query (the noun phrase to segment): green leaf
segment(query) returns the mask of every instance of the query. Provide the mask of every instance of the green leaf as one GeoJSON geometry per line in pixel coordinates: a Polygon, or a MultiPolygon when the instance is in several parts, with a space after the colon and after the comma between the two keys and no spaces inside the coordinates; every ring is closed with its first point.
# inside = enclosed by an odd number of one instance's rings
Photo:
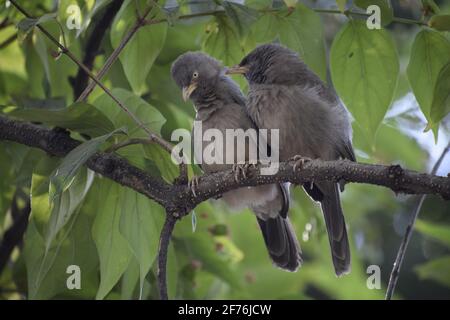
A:
{"type": "Polygon", "coordinates": [[[429,222],[428,222],[421,220],[417,220],[415,225],[417,230],[427,236],[433,239],[437,240],[447,246],[450,247],[450,225],[446,225],[436,224],[429,222]]]}
{"type": "Polygon", "coordinates": [[[433,101],[431,107],[430,114],[431,126],[438,125],[441,120],[450,112],[450,62],[441,69],[437,78],[433,96],[433,101]]]}
{"type": "Polygon", "coordinates": [[[122,209],[121,187],[113,182],[101,179],[100,182],[92,187],[95,191],[98,199],[102,199],[98,204],[96,211],[97,215],[92,229],[92,233],[97,249],[100,261],[100,285],[95,299],[103,299],[108,294],[118,281],[127,268],[132,254],[127,241],[119,231],[122,209]]]}
{"type": "Polygon", "coordinates": [[[207,26],[208,33],[207,33],[202,46],[202,50],[221,61],[223,64],[228,66],[236,64],[241,60],[244,55],[244,51],[238,36],[238,32],[234,29],[229,20],[222,16],[218,16],[207,26]]]}
{"type": "Polygon", "coordinates": [[[239,33],[240,37],[241,36],[245,35],[248,31],[251,24],[256,21],[259,15],[258,11],[245,6],[238,3],[228,1],[224,1],[222,4],[228,17],[232,20],[239,33]]]}
{"type": "Polygon", "coordinates": [[[86,134],[90,136],[99,136],[114,130],[114,126],[112,123],[102,112],[91,105],[84,103],[76,103],[66,108],[60,108],[54,104],[54,100],[51,99],[40,103],[45,105],[45,110],[40,106],[35,108],[33,107],[22,108],[22,106],[16,107],[0,107],[0,112],[12,117],[27,121],[40,122],[47,124],[51,126],[56,126],[86,134]]]}
{"type": "MultiPolygon", "coordinates": [[[[167,30],[167,23],[160,23],[141,27],[133,36],[119,57],[128,80],[134,92],[138,94],[144,93],[146,89],[144,84],[148,74],[155,60],[158,56],[165,42],[167,30]]],[[[117,48],[124,36],[136,22],[138,9],[137,3],[146,5],[146,1],[126,1],[115,17],[111,30],[111,42],[113,47],[117,48]]]]}
{"type": "Polygon", "coordinates": [[[251,27],[253,39],[257,45],[269,42],[278,41],[284,45],[297,52],[304,61],[322,80],[326,82],[326,60],[323,33],[323,26],[320,18],[314,11],[299,3],[293,11],[283,10],[278,13],[266,13],[251,27]]]}
{"type": "Polygon", "coordinates": [[[272,2],[272,0],[245,0],[245,5],[250,8],[257,9],[264,9],[271,8],[272,2]]]}
{"type": "Polygon", "coordinates": [[[81,170],[74,175],[72,184],[69,186],[54,199],[50,207],[51,213],[49,221],[47,225],[47,230],[45,238],[46,247],[49,248],[59,231],[65,226],[81,203],[82,203],[94,179],[94,172],[87,169],[85,170],[81,170]]]}
{"type": "MultiPolygon", "coordinates": [[[[159,134],[164,123],[165,119],[158,110],[135,94],[129,91],[119,88],[111,89],[111,93],[118,99],[153,132],[159,134]]],[[[130,137],[147,137],[148,135],[142,129],[138,129],[138,125],[106,94],[103,94],[94,101],[93,105],[107,116],[116,128],[123,127],[127,128],[130,137]]]]}
{"type": "Polygon", "coordinates": [[[153,172],[154,175],[163,177],[166,181],[170,183],[174,181],[178,174],[179,169],[174,163],[171,158],[170,154],[169,154],[159,146],[152,144],[144,145],[143,147],[146,157],[155,165],[158,172],[153,172]]]}
{"type": "Polygon", "coordinates": [[[377,131],[392,101],[399,73],[399,62],[392,38],[386,30],[369,30],[364,22],[351,20],[342,29],[336,37],[333,43],[330,54],[331,74],[335,88],[369,141],[373,142],[377,131]]]}
{"type": "Polygon", "coordinates": [[[394,16],[393,11],[392,5],[390,0],[355,0],[354,3],[357,6],[365,10],[370,6],[375,5],[379,7],[380,8],[381,22],[383,26],[384,26],[392,22],[394,16]]]}
{"type": "Polygon", "coordinates": [[[49,13],[37,18],[25,18],[20,21],[17,26],[17,27],[19,31],[19,37],[20,41],[23,41],[28,34],[33,30],[33,28],[40,24],[44,23],[48,21],[53,20],[56,18],[57,14],[55,13],[49,13]]]}
{"type": "Polygon", "coordinates": [[[211,237],[205,234],[197,233],[185,238],[186,243],[192,256],[202,262],[202,267],[207,271],[215,275],[234,287],[240,287],[240,282],[234,271],[230,267],[229,263],[226,261],[226,257],[222,257],[215,246],[215,241],[211,241],[211,237]]]}
{"type": "Polygon", "coordinates": [[[428,23],[428,24],[430,27],[440,31],[450,31],[450,15],[448,14],[444,15],[436,15],[432,16],[428,23]]]}
{"type": "Polygon", "coordinates": [[[346,8],[347,0],[336,0],[336,2],[338,9],[342,12],[344,12],[346,8]]]}
{"type": "Polygon", "coordinates": [[[98,151],[102,144],[113,135],[119,132],[123,133],[123,129],[117,129],[110,133],[87,141],[78,146],[71,151],[66,156],[59,167],[55,170],[50,179],[50,197],[53,202],[56,198],[71,185],[78,170],[94,153],[98,151]]]}
{"type": "MultiPolygon", "coordinates": [[[[432,123],[431,112],[432,104],[436,103],[434,110],[434,117],[439,118],[440,111],[443,111],[445,108],[439,104],[443,102],[444,95],[439,93],[435,101],[434,93],[437,86],[437,80],[441,71],[450,61],[450,42],[444,36],[437,32],[429,30],[422,30],[416,37],[412,48],[410,60],[407,69],[408,78],[415,96],[423,113],[428,121],[432,123]]],[[[438,90],[445,89],[446,84],[445,79],[443,84],[439,84],[438,90]]]]}
{"type": "MultiPolygon", "coordinates": [[[[24,238],[24,255],[27,271],[29,299],[48,299],[53,297],[57,294],[76,295],[87,298],[94,297],[97,284],[97,271],[98,261],[93,240],[86,231],[90,229],[95,211],[87,208],[93,199],[88,197],[81,208],[71,215],[70,221],[58,233],[50,245],[46,245],[45,234],[49,222],[51,209],[48,200],[49,180],[48,176],[58,162],[54,159],[45,158],[37,165],[33,174],[31,190],[31,214],[27,231],[24,238]],[[82,271],[82,285],[81,290],[68,290],[66,283],[67,275],[66,270],[68,266],[73,264],[79,266],[82,271]]],[[[81,202],[80,197],[72,201],[64,197],[65,205],[68,209],[74,206],[76,202],[81,202]]],[[[86,176],[87,170],[79,173],[80,177],[86,176]]]]}
{"type": "Polygon", "coordinates": [[[139,264],[140,293],[140,297],[142,297],[144,282],[147,274],[155,260],[157,254],[159,239],[159,234],[163,224],[165,213],[164,209],[159,205],[133,190],[122,188],[121,193],[121,208],[120,231],[129,244],[131,249],[139,264]]]}
{"type": "Polygon", "coordinates": [[[433,280],[445,286],[450,287],[450,274],[448,271],[450,267],[450,256],[445,256],[440,258],[439,258],[421,265],[415,268],[415,270],[421,279],[433,280]]]}

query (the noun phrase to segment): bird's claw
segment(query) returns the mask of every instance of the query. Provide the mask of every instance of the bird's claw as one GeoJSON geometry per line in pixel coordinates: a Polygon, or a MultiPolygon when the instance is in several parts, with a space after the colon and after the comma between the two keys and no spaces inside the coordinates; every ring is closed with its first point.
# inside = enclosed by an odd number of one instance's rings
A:
{"type": "Polygon", "coordinates": [[[304,164],[312,159],[298,155],[296,155],[289,160],[295,162],[293,166],[293,171],[296,172],[297,170],[297,168],[303,169],[304,164]]]}
{"type": "Polygon", "coordinates": [[[239,182],[241,175],[245,180],[247,177],[247,171],[250,165],[251,164],[246,163],[244,164],[234,164],[232,169],[235,175],[234,177],[236,182],[239,182]]]}
{"type": "Polygon", "coordinates": [[[197,198],[196,190],[198,186],[200,178],[196,176],[194,176],[188,183],[188,185],[191,191],[195,198],[196,196],[197,198]]]}

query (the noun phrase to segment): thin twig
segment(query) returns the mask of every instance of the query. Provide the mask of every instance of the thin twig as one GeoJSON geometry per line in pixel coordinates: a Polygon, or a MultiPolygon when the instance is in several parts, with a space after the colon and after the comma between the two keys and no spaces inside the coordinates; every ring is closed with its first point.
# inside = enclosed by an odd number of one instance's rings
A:
{"type": "MultiPolygon", "coordinates": [[[[148,15],[152,9],[152,5],[145,10],[145,11],[141,17],[137,19],[135,23],[128,33],[126,34],[119,44],[114,50],[110,56],[109,56],[104,65],[97,74],[97,78],[100,79],[108,72],[115,61],[116,61],[120,54],[136,32],[145,24],[145,19],[148,15]]],[[[78,102],[86,100],[95,87],[97,82],[91,81],[78,98],[77,101],[78,102]]]]}
{"type": "MultiPolygon", "coordinates": [[[[420,197],[417,205],[409,223],[408,224],[402,241],[399,248],[396,259],[394,263],[393,268],[391,272],[387,290],[385,298],[387,300],[391,300],[400,274],[400,269],[402,265],[406,252],[409,243],[414,229],[414,226],[427,195],[424,194],[420,197]]],[[[435,175],[441,164],[446,155],[450,149],[450,141],[447,147],[443,151],[441,155],[435,164],[431,172],[431,175],[435,175]]]]}
{"type": "MultiPolygon", "coordinates": [[[[102,84],[86,65],[85,65],[76,58],[73,53],[64,46],[48,32],[45,28],[38,24],[37,26],[60,50],[83,70],[115,103],[126,113],[130,116],[135,123],[148,134],[150,140],[164,148],[167,152],[172,153],[173,146],[168,142],[147,128],[143,122],[122,103],[119,99],[115,97],[107,87],[102,84]]],[[[184,160],[174,155],[177,159],[180,166],[180,176],[178,180],[179,183],[183,183],[187,182],[187,168],[184,160]]],[[[17,4],[16,0],[11,0],[11,3],[24,15],[28,18],[33,18],[21,6],[17,4]]]]}
{"type": "Polygon", "coordinates": [[[168,300],[167,285],[166,277],[166,272],[168,248],[173,231],[177,220],[171,213],[167,212],[165,222],[160,235],[160,241],[158,259],[158,270],[157,275],[159,292],[161,300],[168,300]]]}
{"type": "MultiPolygon", "coordinates": [[[[355,11],[347,10],[343,12],[339,10],[329,9],[313,8],[312,10],[318,13],[333,14],[337,14],[349,16],[362,16],[367,17],[371,15],[364,12],[359,12],[355,11]]],[[[212,16],[227,13],[223,10],[212,10],[210,11],[197,13],[178,16],[175,20],[181,20],[195,18],[199,17],[212,16]]],[[[407,24],[413,24],[426,26],[427,24],[421,21],[410,19],[397,17],[393,17],[392,22],[407,24]]],[[[163,23],[161,22],[168,22],[168,18],[163,18],[161,19],[155,19],[148,20],[144,23],[148,25],[163,23]]],[[[282,11],[279,9],[263,9],[261,10],[257,10],[261,13],[276,12],[282,11]]]]}
{"type": "Polygon", "coordinates": [[[5,40],[1,43],[0,44],[0,49],[2,49],[6,47],[17,39],[17,33],[16,33],[12,35],[5,40]]]}
{"type": "MultiPolygon", "coordinates": [[[[89,68],[92,69],[96,57],[99,53],[99,49],[103,38],[105,37],[107,29],[108,29],[117,13],[122,6],[123,0],[118,0],[109,4],[95,24],[86,42],[85,49],[85,54],[82,62],[89,68]]],[[[73,85],[74,97],[79,97],[88,84],[89,78],[87,74],[83,70],[79,69],[73,80],[73,85]]],[[[100,79],[98,76],[97,74],[97,78],[100,79]]],[[[78,103],[80,100],[77,100],[78,103]]]]}

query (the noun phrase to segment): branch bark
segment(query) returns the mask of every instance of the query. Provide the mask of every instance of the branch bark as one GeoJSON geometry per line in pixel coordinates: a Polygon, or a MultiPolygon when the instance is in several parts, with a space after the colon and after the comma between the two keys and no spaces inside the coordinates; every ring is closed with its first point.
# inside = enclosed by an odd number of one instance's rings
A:
{"type": "MultiPolygon", "coordinates": [[[[102,14],[101,18],[98,19],[91,31],[90,35],[86,41],[85,50],[85,55],[82,62],[90,69],[92,69],[94,62],[95,58],[98,54],[99,49],[103,38],[107,30],[111,24],[116,14],[119,10],[124,0],[113,1],[113,2],[109,4],[102,14]]],[[[81,69],[79,69],[73,81],[73,85],[74,97],[78,97],[84,89],[88,84],[89,76],[81,69]]]]}
{"type": "MultiPolygon", "coordinates": [[[[357,163],[346,160],[324,161],[318,159],[307,161],[301,170],[293,171],[294,162],[284,162],[280,163],[278,172],[273,175],[261,175],[258,168],[250,168],[246,178],[235,182],[235,173],[231,170],[201,175],[195,197],[187,184],[177,185],[171,185],[156,177],[151,176],[145,172],[129,164],[125,159],[113,154],[99,152],[90,158],[86,164],[91,169],[154,200],[166,208],[170,212],[186,213],[203,201],[219,196],[225,192],[244,186],[253,186],[288,181],[295,184],[301,184],[313,181],[340,181],[369,184],[387,187],[396,193],[415,194],[434,194],[442,196],[445,200],[450,200],[450,177],[438,176],[404,169],[397,165],[380,165],[357,163]]],[[[0,140],[9,140],[44,150],[49,154],[54,156],[63,157],[82,142],[73,139],[66,133],[49,129],[29,123],[10,119],[0,115],[0,140]]]]}
{"type": "MultiPolygon", "coordinates": [[[[231,170],[202,175],[199,179],[195,197],[187,184],[169,184],[158,177],[154,177],[138,168],[131,165],[125,159],[111,153],[104,153],[98,152],[88,159],[86,166],[98,173],[122,185],[130,188],[142,194],[155,201],[165,208],[167,213],[165,226],[161,234],[161,238],[158,265],[159,269],[158,276],[161,298],[167,298],[165,266],[167,258],[167,248],[173,228],[177,219],[186,215],[203,201],[217,197],[228,191],[246,186],[253,186],[288,181],[295,184],[301,184],[312,181],[341,181],[372,184],[386,187],[392,189],[396,193],[419,194],[436,194],[441,196],[445,199],[450,200],[450,177],[444,177],[403,169],[397,165],[377,165],[357,163],[345,160],[331,161],[313,160],[307,161],[301,170],[293,171],[295,162],[288,162],[280,163],[279,171],[273,175],[261,175],[258,168],[249,169],[246,179],[235,181],[235,173],[231,170]]],[[[60,130],[52,130],[33,124],[10,119],[0,115],[0,140],[12,141],[43,150],[52,156],[63,157],[82,142],[70,138],[69,134],[60,130]]]]}
{"type": "Polygon", "coordinates": [[[160,242],[158,256],[158,272],[157,272],[159,292],[161,300],[168,300],[167,284],[166,277],[167,271],[166,273],[167,260],[168,248],[170,241],[176,222],[176,217],[169,213],[167,213],[165,222],[160,235],[160,242]]]}

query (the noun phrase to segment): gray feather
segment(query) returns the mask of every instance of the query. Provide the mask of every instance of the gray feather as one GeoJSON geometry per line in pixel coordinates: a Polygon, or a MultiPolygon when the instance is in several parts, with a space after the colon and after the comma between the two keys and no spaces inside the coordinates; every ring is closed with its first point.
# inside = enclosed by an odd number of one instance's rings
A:
{"type": "MultiPolygon", "coordinates": [[[[246,105],[248,114],[259,128],[279,130],[279,147],[280,161],[286,161],[294,156],[299,155],[315,159],[331,160],[346,158],[355,161],[355,157],[351,143],[351,127],[347,110],[332,89],[327,87],[301,60],[295,52],[281,46],[271,44],[258,47],[242,60],[240,65],[249,69],[245,75],[250,85],[246,105]]],[[[330,242],[333,263],[337,275],[346,274],[350,269],[350,252],[344,218],[340,202],[337,184],[324,182],[319,184],[313,183],[306,183],[303,187],[313,200],[321,202],[322,208],[330,242]]]]}
{"type": "MultiPolygon", "coordinates": [[[[172,67],[172,76],[180,88],[190,85],[194,71],[199,77],[194,78],[198,85],[196,90],[191,94],[190,98],[193,102],[196,110],[196,120],[202,122],[203,131],[210,129],[219,129],[225,137],[225,129],[244,129],[257,128],[246,112],[245,105],[245,99],[237,84],[225,75],[223,69],[218,61],[202,53],[194,53],[183,54],[175,61],[172,67]]],[[[289,206],[289,194],[286,184],[273,184],[247,188],[242,188],[225,193],[222,198],[229,206],[236,209],[249,206],[256,214],[262,230],[265,243],[271,257],[279,267],[292,271],[299,267],[300,255],[300,249],[294,232],[287,217],[289,206]]],[[[215,164],[207,164],[203,163],[201,167],[204,172],[214,172],[229,169],[233,166],[225,163],[215,164]]],[[[207,145],[211,142],[203,142],[202,151],[207,145]]],[[[246,153],[246,159],[239,159],[235,158],[235,162],[242,160],[249,160],[246,153]]],[[[225,143],[223,152],[225,156],[227,149],[225,143]]],[[[235,146],[234,154],[236,155],[237,147],[243,146],[235,146]]],[[[257,144],[257,141],[251,141],[247,144],[253,143],[257,144]]],[[[245,145],[246,151],[250,145],[245,145]]]]}

